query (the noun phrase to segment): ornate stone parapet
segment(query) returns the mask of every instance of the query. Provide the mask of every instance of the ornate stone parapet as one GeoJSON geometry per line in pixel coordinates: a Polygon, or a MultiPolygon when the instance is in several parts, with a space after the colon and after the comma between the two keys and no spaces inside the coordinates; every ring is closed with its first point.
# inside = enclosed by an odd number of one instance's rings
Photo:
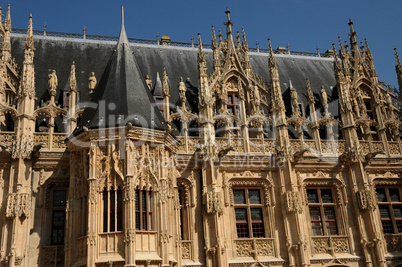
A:
{"type": "Polygon", "coordinates": [[[258,256],[274,256],[274,239],[272,238],[260,238],[256,239],[240,239],[234,240],[234,248],[236,253],[236,257],[254,257],[254,258],[258,256]]]}
{"type": "Polygon", "coordinates": [[[45,246],[47,247],[42,247],[42,262],[43,266],[59,266],[59,265],[64,263],[64,257],[65,253],[64,250],[64,246],[45,246]]]}
{"type": "Polygon", "coordinates": [[[8,195],[6,214],[6,217],[8,218],[17,217],[21,217],[23,214],[27,217],[29,217],[31,213],[31,199],[29,194],[25,193],[12,193],[8,195]]]}
{"type": "Polygon", "coordinates": [[[350,253],[349,243],[348,238],[347,236],[316,236],[312,238],[313,254],[327,254],[346,253],[350,253]]]}

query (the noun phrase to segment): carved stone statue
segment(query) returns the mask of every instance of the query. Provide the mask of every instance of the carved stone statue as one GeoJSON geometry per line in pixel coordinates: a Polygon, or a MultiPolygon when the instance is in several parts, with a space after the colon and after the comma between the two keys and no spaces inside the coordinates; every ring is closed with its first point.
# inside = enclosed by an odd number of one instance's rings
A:
{"type": "Polygon", "coordinates": [[[97,78],[96,80],[95,73],[93,72],[91,72],[91,76],[89,77],[88,82],[89,93],[92,94],[93,94],[94,91],[97,83],[97,78]]]}
{"type": "Polygon", "coordinates": [[[57,77],[56,72],[55,70],[52,70],[52,73],[48,75],[48,82],[50,94],[54,96],[56,94],[56,90],[58,85],[58,81],[57,77]]]}
{"type": "Polygon", "coordinates": [[[323,86],[322,85],[321,92],[321,101],[323,106],[327,106],[328,104],[327,95],[325,90],[323,86]]]}
{"type": "Polygon", "coordinates": [[[291,88],[291,100],[293,108],[293,113],[295,113],[299,111],[298,106],[298,96],[297,91],[293,88],[291,88]]]}
{"type": "Polygon", "coordinates": [[[146,75],[145,78],[146,83],[149,89],[153,88],[152,87],[152,81],[149,77],[149,75],[146,75]]]}
{"type": "Polygon", "coordinates": [[[179,92],[180,100],[181,104],[185,104],[186,102],[186,91],[187,89],[183,81],[183,79],[184,78],[180,77],[179,88],[179,92]]]}

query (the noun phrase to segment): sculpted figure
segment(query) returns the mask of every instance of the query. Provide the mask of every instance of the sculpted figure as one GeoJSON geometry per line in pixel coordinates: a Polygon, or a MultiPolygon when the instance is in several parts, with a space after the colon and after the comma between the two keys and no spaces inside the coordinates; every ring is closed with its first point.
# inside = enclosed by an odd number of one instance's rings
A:
{"type": "Polygon", "coordinates": [[[322,105],[324,106],[328,105],[327,95],[323,86],[321,89],[321,97],[322,105]]]}
{"type": "Polygon", "coordinates": [[[184,78],[180,77],[179,88],[179,92],[180,100],[182,104],[185,104],[186,100],[186,91],[187,89],[183,81],[183,79],[184,78]]]}
{"type": "Polygon", "coordinates": [[[48,75],[48,82],[49,88],[51,93],[56,92],[57,84],[58,86],[58,81],[57,77],[56,72],[55,70],[52,70],[52,73],[48,75]]]}
{"type": "Polygon", "coordinates": [[[294,113],[296,113],[298,110],[299,112],[298,107],[298,96],[297,92],[293,87],[291,90],[291,99],[294,113]]]}
{"type": "Polygon", "coordinates": [[[149,89],[151,89],[152,85],[152,80],[150,80],[149,75],[146,75],[145,78],[146,83],[149,89]]]}
{"type": "Polygon", "coordinates": [[[88,83],[89,93],[92,94],[96,86],[97,80],[95,76],[95,73],[93,72],[91,72],[91,76],[89,78],[88,83]]]}

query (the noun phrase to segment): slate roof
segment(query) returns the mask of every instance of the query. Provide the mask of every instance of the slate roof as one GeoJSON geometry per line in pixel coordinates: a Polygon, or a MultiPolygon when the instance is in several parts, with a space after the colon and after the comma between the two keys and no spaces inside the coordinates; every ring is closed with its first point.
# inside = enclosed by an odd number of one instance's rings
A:
{"type": "Polygon", "coordinates": [[[133,125],[147,128],[163,130],[167,129],[165,121],[156,105],[153,97],[146,84],[140,69],[131,49],[125,31],[124,24],[122,24],[120,35],[116,48],[113,52],[98,84],[96,87],[92,102],[97,104],[95,109],[90,107],[86,108],[76,130],[78,132],[82,130],[82,127],[93,128],[104,128],[118,126],[123,126],[130,122],[133,125]]]}
{"type": "MultiPolygon", "coordinates": [[[[34,59],[36,78],[36,85],[37,105],[41,99],[48,100],[48,93],[47,76],[52,69],[56,69],[60,88],[56,99],[61,103],[62,99],[61,92],[68,82],[71,63],[75,60],[77,84],[80,102],[89,101],[88,88],[88,79],[91,72],[95,72],[98,82],[108,63],[110,58],[117,57],[115,42],[40,36],[35,36],[35,55],[34,59]]],[[[170,102],[175,105],[179,99],[178,84],[182,76],[187,88],[186,94],[189,106],[193,112],[198,113],[198,89],[197,48],[130,43],[133,59],[138,63],[137,80],[132,82],[144,84],[145,75],[149,75],[155,86],[158,71],[161,75],[165,67],[169,79],[170,95],[170,102]]],[[[289,85],[290,81],[298,92],[300,100],[307,110],[306,76],[310,81],[311,86],[316,98],[316,108],[320,108],[320,93],[321,85],[324,85],[327,92],[329,102],[337,99],[336,84],[332,58],[325,58],[289,55],[275,55],[278,67],[282,91],[286,106],[290,108],[289,85]]],[[[269,84],[268,53],[249,52],[250,60],[254,72],[269,84]]],[[[17,63],[22,64],[25,35],[12,34],[12,53],[17,63]]],[[[212,71],[212,50],[204,48],[208,71],[212,71]]],[[[127,109],[131,108],[128,102],[123,105],[127,109]]]]}

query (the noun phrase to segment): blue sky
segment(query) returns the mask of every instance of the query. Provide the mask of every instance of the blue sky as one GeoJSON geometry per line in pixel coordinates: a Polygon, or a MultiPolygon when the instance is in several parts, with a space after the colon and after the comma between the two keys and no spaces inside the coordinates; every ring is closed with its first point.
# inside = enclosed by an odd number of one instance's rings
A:
{"type": "Polygon", "coordinates": [[[88,34],[117,36],[120,28],[120,6],[124,4],[125,14],[125,24],[128,37],[144,39],[156,39],[156,34],[167,35],[174,41],[183,42],[191,42],[191,37],[200,32],[204,43],[211,43],[211,24],[217,29],[226,27],[222,24],[226,20],[225,9],[229,6],[234,31],[245,29],[249,46],[254,47],[257,40],[262,48],[267,48],[267,38],[271,38],[274,48],[288,44],[291,50],[309,52],[315,52],[318,44],[322,53],[331,47],[332,42],[338,43],[338,35],[344,40],[349,40],[349,32],[348,19],[352,19],[359,41],[364,41],[365,36],[374,55],[374,61],[380,80],[384,80],[394,86],[398,86],[395,71],[395,60],[393,47],[396,46],[402,57],[402,1],[396,0],[373,1],[341,0],[336,1],[320,0],[214,0],[201,1],[191,0],[167,0],[163,1],[149,0],[125,0],[97,1],[59,0],[55,1],[35,0],[0,0],[4,15],[7,4],[11,4],[13,28],[27,28],[29,13],[33,14],[35,30],[43,30],[43,25],[46,21],[48,31],[81,33],[85,24],[88,34]]]}

